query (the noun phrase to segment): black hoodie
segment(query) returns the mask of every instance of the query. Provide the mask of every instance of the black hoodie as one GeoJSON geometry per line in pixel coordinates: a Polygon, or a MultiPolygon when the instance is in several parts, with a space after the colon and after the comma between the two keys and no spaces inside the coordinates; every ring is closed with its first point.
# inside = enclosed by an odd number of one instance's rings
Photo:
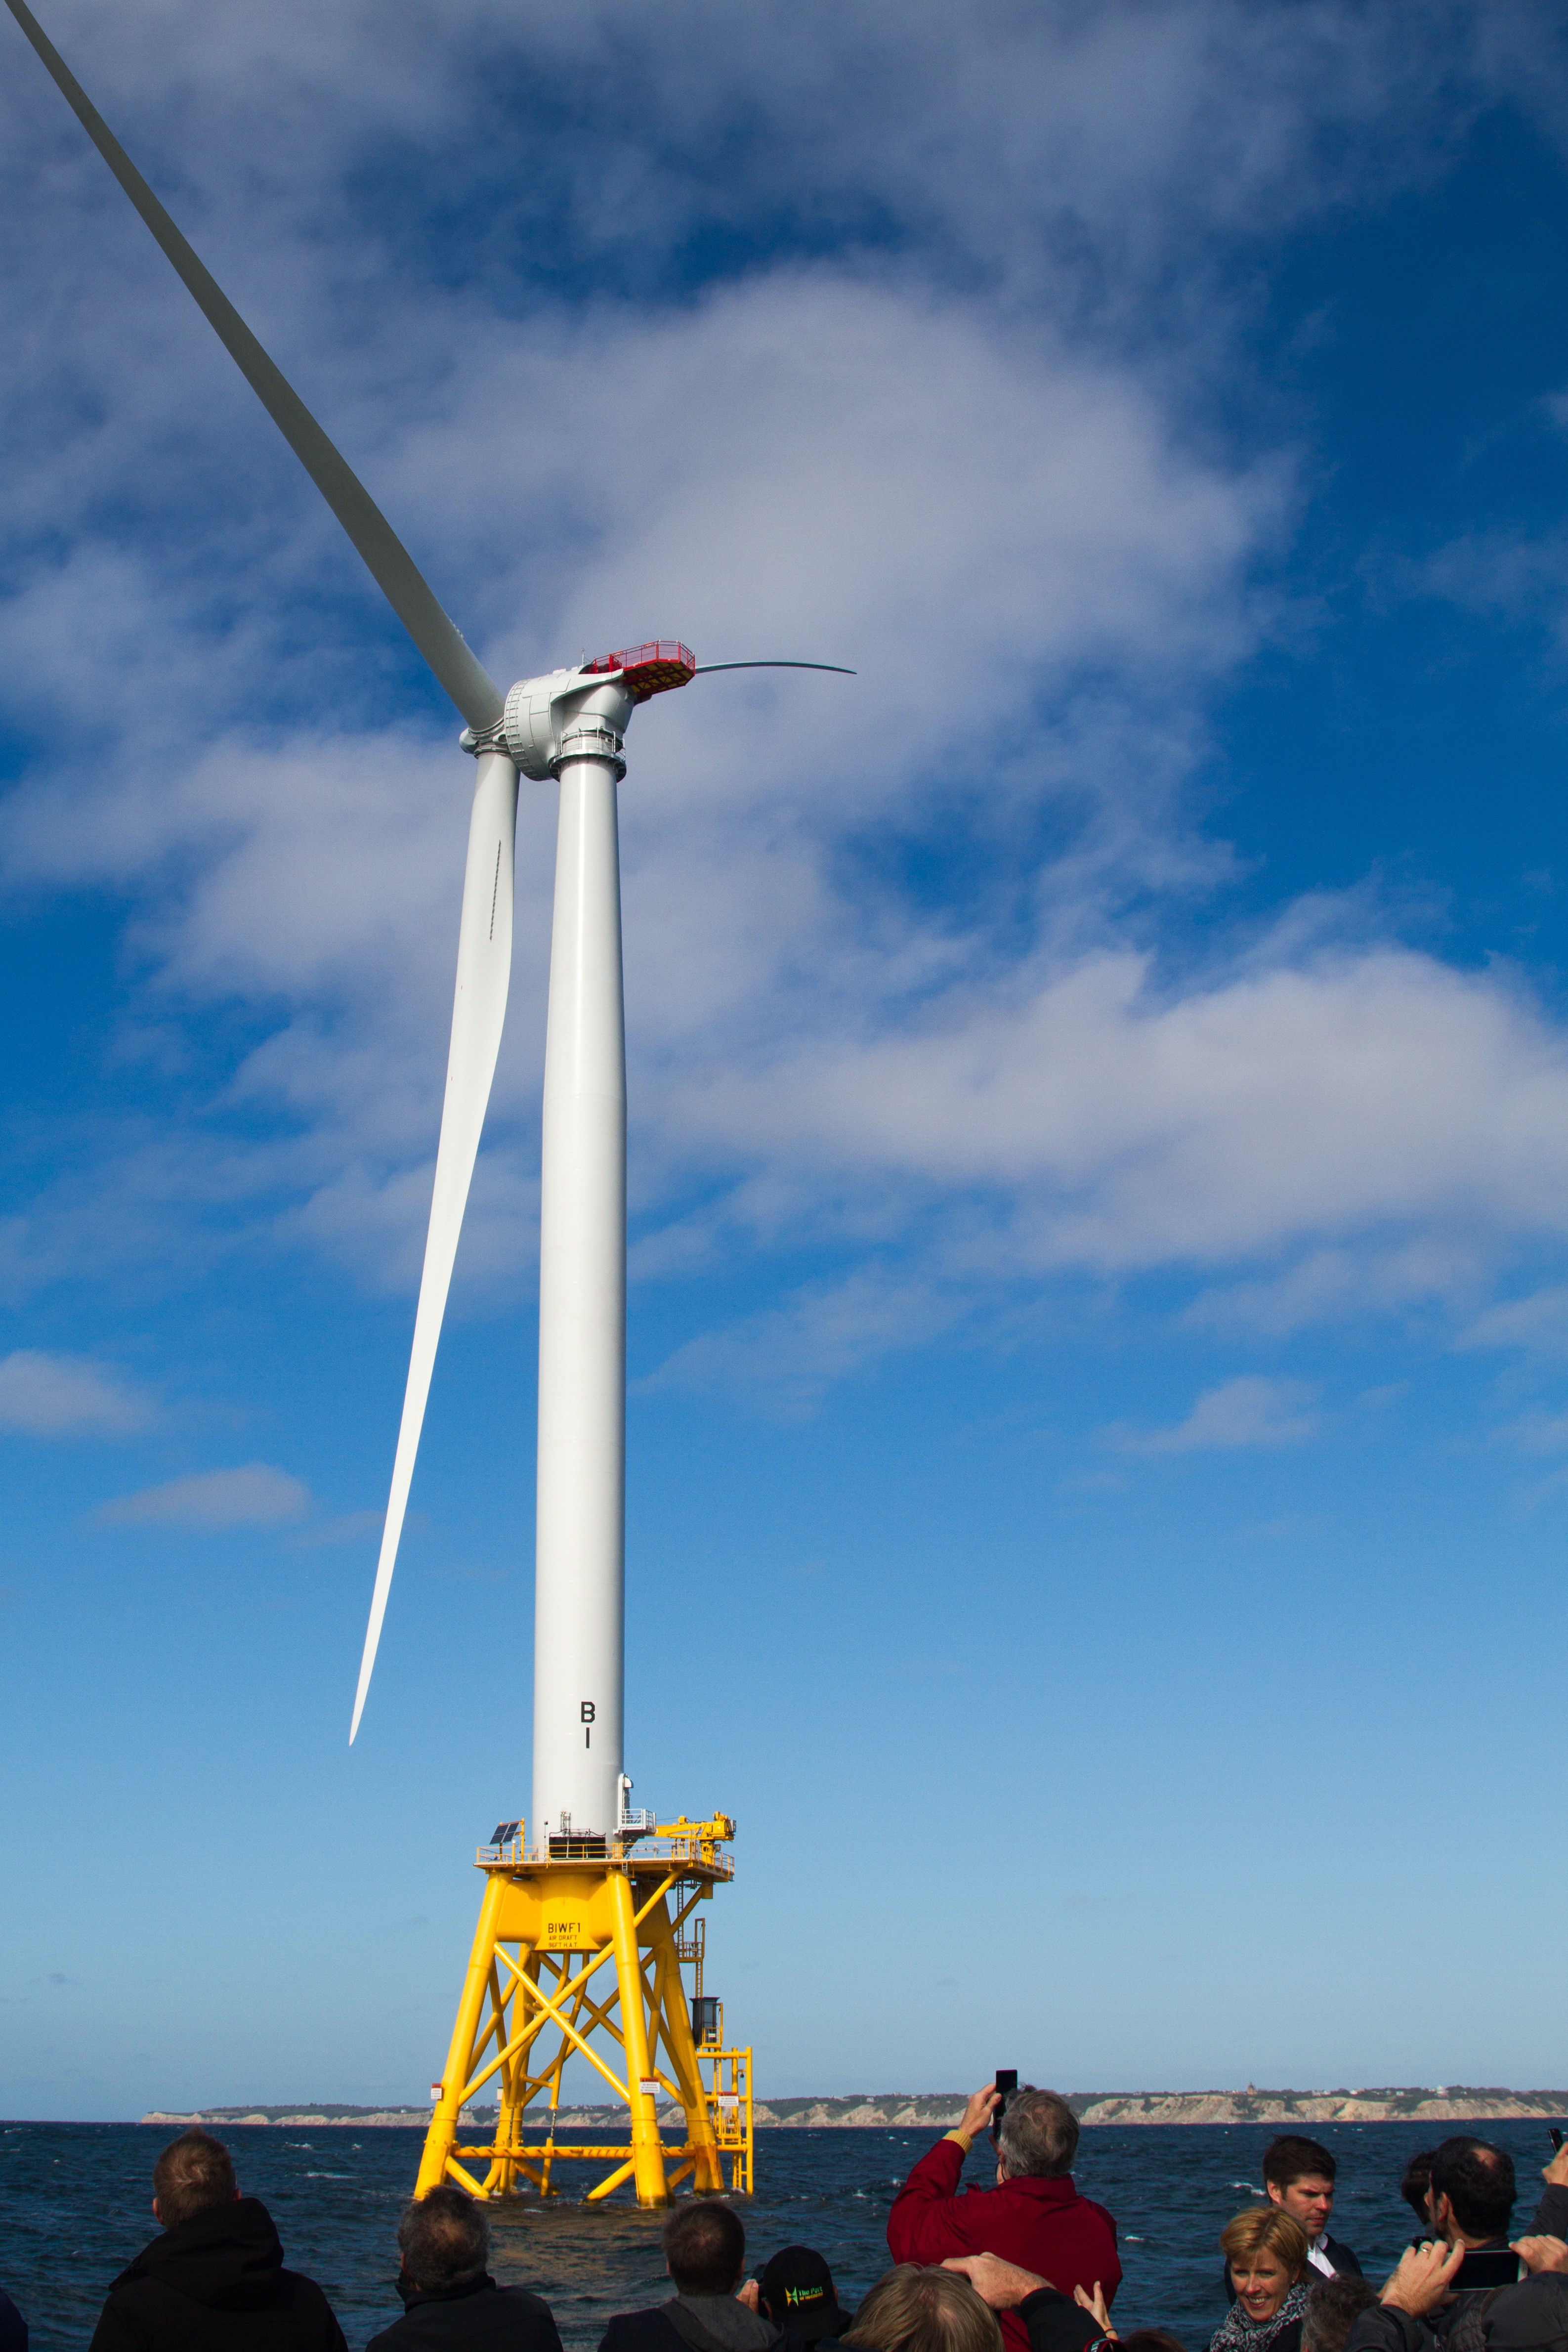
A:
{"type": "Polygon", "coordinates": [[[345,2338],[320,2287],[283,2267],[283,2251],[275,2226],[261,2201],[245,2197],[206,2210],[156,2238],[112,2284],[89,2352],[347,2352],[345,2338]]]}

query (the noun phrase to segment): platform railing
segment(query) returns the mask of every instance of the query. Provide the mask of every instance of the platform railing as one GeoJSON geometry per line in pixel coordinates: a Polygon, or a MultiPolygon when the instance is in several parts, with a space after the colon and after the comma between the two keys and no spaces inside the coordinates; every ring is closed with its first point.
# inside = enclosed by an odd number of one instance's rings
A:
{"type": "Polygon", "coordinates": [[[616,1834],[607,1841],[556,1831],[529,1842],[524,1822],[508,1840],[481,1844],[476,1850],[476,1867],[500,1868],[612,1861],[655,1868],[684,1864],[698,1866],[704,1874],[728,1880],[734,1874],[734,1858],[722,1849],[722,1841],[735,1834],[734,1822],[723,1815],[700,1822],[657,1823],[652,1813],[627,1812],[616,1834]]]}

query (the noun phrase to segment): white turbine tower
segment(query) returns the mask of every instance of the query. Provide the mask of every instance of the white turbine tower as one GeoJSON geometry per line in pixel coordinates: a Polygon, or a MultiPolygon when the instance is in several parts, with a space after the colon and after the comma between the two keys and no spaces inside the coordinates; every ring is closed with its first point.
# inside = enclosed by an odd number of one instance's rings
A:
{"type": "MultiPolygon", "coordinates": [[[[635,706],[700,674],[687,647],[666,640],[517,683],[504,696],[475,656],[372,499],[228,300],[81,89],[23,0],[5,3],[154,237],[328,502],[434,674],[467,722],[461,740],[476,763],[459,935],[455,995],[431,1213],[403,1408],[350,1734],[352,1743],[365,1706],[394,1568],[452,1274],[504,1024],[512,951],[515,823],[519,776],[559,779],[560,798],[543,1109],[533,1812],[539,1824],[612,1837],[622,1813],[625,1234],[625,1083],[617,805],[624,733],[635,706]]],[[[811,662],[731,662],[706,668],[784,667],[850,671],[811,662]]]]}
{"type": "MultiPolygon", "coordinates": [[[[603,1837],[620,1824],[622,1790],[626,1199],[626,1100],[617,797],[624,732],[636,705],[706,672],[682,644],[661,640],[512,687],[501,730],[509,755],[527,777],[559,776],[560,792],[543,1097],[541,1177],[533,1811],[539,1824],[603,1837]]],[[[390,1510],[353,1721],[364,1699],[397,1541],[390,1510]]],[[[417,1391],[418,1321],[403,1430],[423,1408],[427,1366],[417,1391]]],[[[770,662],[707,665],[705,669],[835,668],[821,663],[770,662]]],[[[489,831],[469,867],[484,885],[489,831]]]]}

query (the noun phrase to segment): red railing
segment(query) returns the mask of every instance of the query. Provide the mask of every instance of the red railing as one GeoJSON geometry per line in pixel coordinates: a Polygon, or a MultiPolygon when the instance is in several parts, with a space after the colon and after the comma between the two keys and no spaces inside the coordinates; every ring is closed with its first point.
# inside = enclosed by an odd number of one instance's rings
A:
{"type": "Polygon", "coordinates": [[[621,673],[632,699],[641,702],[658,693],[684,686],[695,675],[697,667],[693,651],[680,641],[660,640],[622,649],[582,664],[584,674],[621,673]]]}

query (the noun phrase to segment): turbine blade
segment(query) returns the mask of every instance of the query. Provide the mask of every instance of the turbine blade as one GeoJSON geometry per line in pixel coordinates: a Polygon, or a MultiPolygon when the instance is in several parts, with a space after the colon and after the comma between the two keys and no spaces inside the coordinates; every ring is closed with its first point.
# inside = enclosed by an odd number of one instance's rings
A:
{"type": "Polygon", "coordinates": [[[23,0],[5,3],[78,120],[244,375],[323,496],[435,677],[470,726],[482,734],[502,716],[505,698],[472,652],[373,500],[212,277],[96,110],[23,0]]]}
{"type": "Polygon", "coordinates": [[[699,675],[720,671],[729,671],[764,667],[785,667],[822,671],[843,675],[859,675],[855,670],[824,663],[789,660],[757,660],[698,665],[693,674],[699,675]]]}
{"type": "Polygon", "coordinates": [[[352,1746],[368,1694],[402,1527],[449,1286],[503,1028],[511,964],[517,772],[505,753],[486,751],[479,757],[465,871],[448,1068],[428,1231],[404,1401],[350,1736],[352,1746]]]}

